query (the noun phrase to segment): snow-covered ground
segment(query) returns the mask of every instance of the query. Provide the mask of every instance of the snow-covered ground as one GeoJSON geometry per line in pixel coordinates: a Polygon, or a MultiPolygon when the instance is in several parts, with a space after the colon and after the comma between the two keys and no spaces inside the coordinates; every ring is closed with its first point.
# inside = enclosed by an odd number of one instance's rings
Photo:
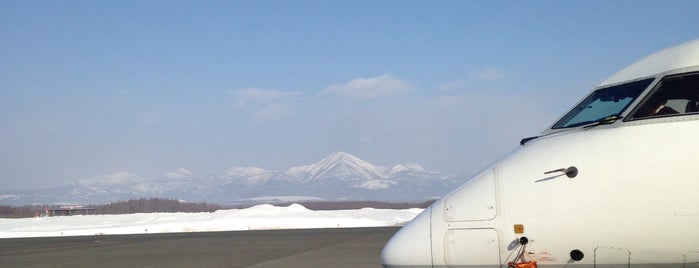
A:
{"type": "Polygon", "coordinates": [[[222,231],[276,229],[335,228],[392,226],[399,225],[411,220],[424,209],[406,209],[402,210],[366,208],[351,210],[319,211],[310,210],[297,204],[286,207],[278,207],[270,205],[260,205],[245,209],[220,210],[212,213],[150,213],[119,215],[70,216],[16,219],[0,219],[0,238],[33,237],[127,234],[181,232],[222,231]]]}

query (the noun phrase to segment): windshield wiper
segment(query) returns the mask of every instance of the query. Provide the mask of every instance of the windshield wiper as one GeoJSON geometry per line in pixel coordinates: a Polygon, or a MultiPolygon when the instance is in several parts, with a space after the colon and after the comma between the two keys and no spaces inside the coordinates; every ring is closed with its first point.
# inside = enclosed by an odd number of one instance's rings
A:
{"type": "MultiPolygon", "coordinates": [[[[601,125],[612,124],[618,120],[624,118],[617,115],[611,115],[595,120],[591,121],[587,121],[576,124],[571,125],[566,127],[566,129],[574,128],[579,127],[586,129],[601,125]]],[[[540,136],[536,136],[525,138],[520,141],[520,145],[523,145],[528,142],[532,140],[547,136],[561,132],[565,131],[567,130],[562,130],[555,132],[549,133],[545,135],[540,136]]]]}
{"type": "Polygon", "coordinates": [[[610,124],[617,122],[615,121],[622,118],[615,114],[612,115],[606,116],[595,120],[591,120],[580,122],[565,126],[567,129],[580,127],[587,128],[597,126],[599,125],[610,124]]]}
{"type": "Polygon", "coordinates": [[[532,140],[544,137],[555,134],[566,131],[567,130],[562,130],[560,131],[552,132],[544,135],[538,136],[536,136],[524,138],[520,141],[520,145],[523,145],[528,142],[532,140]]]}
{"type": "Polygon", "coordinates": [[[615,123],[617,120],[622,119],[622,117],[617,115],[609,115],[611,116],[604,117],[597,120],[595,120],[587,124],[582,125],[582,128],[588,129],[589,128],[595,127],[600,125],[604,125],[611,124],[615,123]]]}

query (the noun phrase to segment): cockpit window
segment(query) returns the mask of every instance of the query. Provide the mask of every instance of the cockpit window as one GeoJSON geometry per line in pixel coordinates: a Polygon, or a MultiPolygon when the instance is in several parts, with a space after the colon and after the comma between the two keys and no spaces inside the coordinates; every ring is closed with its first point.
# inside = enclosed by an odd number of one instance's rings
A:
{"type": "Polygon", "coordinates": [[[652,78],[641,80],[619,85],[600,89],[595,91],[569,112],[551,128],[553,129],[574,127],[603,122],[606,120],[615,120],[621,117],[621,115],[628,107],[653,80],[652,78]]]}
{"type": "Polygon", "coordinates": [[[699,73],[692,73],[666,77],[662,80],[651,94],[643,100],[641,104],[633,111],[630,120],[652,118],[673,116],[678,115],[695,114],[699,113],[699,73]]]}

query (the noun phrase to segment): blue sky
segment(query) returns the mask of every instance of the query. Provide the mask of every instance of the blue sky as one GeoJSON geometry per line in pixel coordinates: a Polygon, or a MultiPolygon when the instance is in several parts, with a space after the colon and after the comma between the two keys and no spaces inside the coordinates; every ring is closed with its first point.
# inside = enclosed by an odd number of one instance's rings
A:
{"type": "Polygon", "coordinates": [[[55,186],[67,181],[124,171],[144,176],[155,176],[182,168],[196,174],[218,174],[233,166],[255,166],[272,170],[285,170],[292,166],[311,163],[331,153],[343,150],[380,166],[414,162],[430,170],[473,174],[514,148],[522,137],[536,135],[608,75],[652,52],[699,37],[699,1],[215,1],[1,1],[0,10],[0,190],[55,186]]]}

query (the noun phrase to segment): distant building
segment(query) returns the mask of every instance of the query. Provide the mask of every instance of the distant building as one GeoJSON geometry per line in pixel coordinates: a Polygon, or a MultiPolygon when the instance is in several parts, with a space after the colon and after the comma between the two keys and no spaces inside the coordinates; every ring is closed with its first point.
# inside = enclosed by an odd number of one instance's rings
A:
{"type": "Polygon", "coordinates": [[[79,205],[73,205],[69,206],[63,206],[59,208],[55,208],[49,209],[47,211],[47,215],[51,217],[56,216],[62,216],[85,215],[94,215],[96,209],[94,208],[86,207],[79,205]]]}

